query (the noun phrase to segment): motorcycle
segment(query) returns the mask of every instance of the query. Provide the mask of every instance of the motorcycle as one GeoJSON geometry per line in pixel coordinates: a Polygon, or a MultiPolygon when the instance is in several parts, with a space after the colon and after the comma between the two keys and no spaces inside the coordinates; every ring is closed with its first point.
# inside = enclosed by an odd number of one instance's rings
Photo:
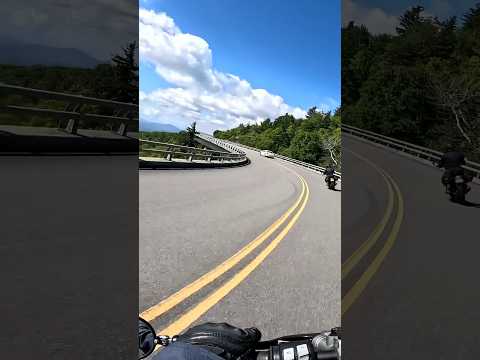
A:
{"type": "Polygon", "coordinates": [[[338,177],[334,175],[332,176],[330,176],[327,180],[327,185],[330,190],[334,190],[337,184],[338,177]]]}
{"type": "Polygon", "coordinates": [[[458,175],[453,179],[453,183],[447,184],[447,191],[450,196],[451,200],[455,202],[464,202],[465,200],[465,195],[467,192],[467,188],[468,190],[467,184],[463,176],[458,175]]]}
{"type": "MultiPolygon", "coordinates": [[[[337,327],[330,330],[317,333],[293,335],[286,336],[271,340],[258,342],[255,347],[254,352],[254,356],[250,359],[263,360],[300,360],[329,359],[334,360],[341,359],[341,328],[337,327]]],[[[138,360],[144,359],[153,353],[157,345],[167,346],[176,341],[176,336],[172,337],[167,336],[157,335],[153,327],[145,320],[139,317],[139,330],[138,337],[139,343],[138,360]]]]}
{"type": "Polygon", "coordinates": [[[446,191],[449,195],[452,201],[456,202],[461,203],[465,202],[465,195],[469,192],[470,188],[467,184],[469,182],[467,176],[455,175],[453,179],[446,183],[446,191]]]}
{"type": "MultiPolygon", "coordinates": [[[[473,180],[473,176],[472,176],[466,172],[461,172],[455,171],[450,174],[447,170],[442,177],[442,183],[445,187],[445,193],[450,196],[451,201],[459,203],[465,202],[465,196],[471,189],[467,184],[473,180]]],[[[438,161],[431,161],[435,166],[439,167],[438,161]]]]}

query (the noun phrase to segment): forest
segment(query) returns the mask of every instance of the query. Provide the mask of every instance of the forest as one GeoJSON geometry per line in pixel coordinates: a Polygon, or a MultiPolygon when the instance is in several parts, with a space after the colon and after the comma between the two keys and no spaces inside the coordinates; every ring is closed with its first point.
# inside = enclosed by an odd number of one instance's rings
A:
{"type": "Polygon", "coordinates": [[[351,22],[342,29],[342,103],[340,111],[344,123],[442,151],[452,147],[464,151],[470,160],[480,161],[480,3],[470,9],[460,18],[452,17],[444,19],[426,15],[423,6],[410,7],[401,17],[395,34],[373,34],[365,27],[351,22]]]}
{"type": "MultiPolygon", "coordinates": [[[[120,53],[112,56],[110,63],[100,64],[91,69],[83,68],[44,66],[40,65],[32,66],[21,66],[0,64],[0,82],[5,84],[37,89],[59,92],[97,98],[138,104],[138,65],[135,55],[137,44],[133,42],[122,48],[120,53]]],[[[8,104],[27,106],[44,107],[51,109],[64,110],[65,103],[51,100],[39,100],[3,93],[0,99],[0,106],[8,104]]],[[[2,113],[0,117],[0,124],[6,124],[40,126],[56,126],[56,122],[44,117],[23,117],[2,113]]],[[[90,106],[82,110],[105,115],[112,115],[110,109],[104,109],[90,106]]]]}
{"type": "Polygon", "coordinates": [[[305,118],[297,119],[289,114],[282,115],[273,120],[267,118],[259,124],[241,124],[237,127],[226,131],[216,130],[213,135],[218,138],[232,141],[260,149],[270,150],[276,153],[316,165],[326,165],[332,162],[339,171],[341,167],[341,160],[340,151],[341,143],[340,114],[336,113],[318,111],[314,106],[308,112],[305,118]]]}

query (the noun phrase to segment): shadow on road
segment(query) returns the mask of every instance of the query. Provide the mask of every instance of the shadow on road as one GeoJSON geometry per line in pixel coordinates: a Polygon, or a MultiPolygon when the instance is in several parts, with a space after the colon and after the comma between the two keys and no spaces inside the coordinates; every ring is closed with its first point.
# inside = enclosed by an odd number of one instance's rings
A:
{"type": "Polygon", "coordinates": [[[480,203],[476,203],[468,201],[460,202],[456,202],[452,200],[450,200],[451,203],[460,205],[466,207],[476,208],[480,208],[480,203]]]}
{"type": "Polygon", "coordinates": [[[459,204],[462,205],[466,207],[480,208],[480,203],[475,203],[467,201],[464,202],[459,204]]]}

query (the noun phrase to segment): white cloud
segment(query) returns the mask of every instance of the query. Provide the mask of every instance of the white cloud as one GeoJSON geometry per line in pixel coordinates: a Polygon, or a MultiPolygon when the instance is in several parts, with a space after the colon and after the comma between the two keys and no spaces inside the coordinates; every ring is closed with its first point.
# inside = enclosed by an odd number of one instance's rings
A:
{"type": "Polygon", "coordinates": [[[306,113],[303,109],[286,104],[282,97],[270,93],[263,89],[254,89],[249,82],[234,75],[218,71],[212,67],[212,52],[207,42],[198,36],[182,32],[168,15],[141,8],[139,14],[139,45],[141,61],[153,65],[157,74],[175,87],[158,89],[149,93],[141,92],[140,97],[141,118],[152,121],[170,123],[182,128],[196,120],[200,130],[210,132],[216,129],[226,129],[237,126],[241,123],[254,123],[262,121],[267,117],[274,118],[287,112],[301,118],[306,113]]]}
{"type": "Polygon", "coordinates": [[[343,18],[342,22],[345,26],[348,22],[353,21],[357,24],[364,25],[368,28],[371,33],[376,34],[384,33],[393,34],[396,32],[396,27],[399,23],[398,16],[388,14],[383,10],[379,8],[370,8],[362,7],[352,0],[343,0],[342,5],[342,14],[343,18]]]}
{"type": "Polygon", "coordinates": [[[323,103],[319,104],[319,106],[317,106],[318,110],[320,110],[324,112],[335,111],[340,105],[340,103],[335,99],[331,97],[328,97],[324,99],[323,103]]]}

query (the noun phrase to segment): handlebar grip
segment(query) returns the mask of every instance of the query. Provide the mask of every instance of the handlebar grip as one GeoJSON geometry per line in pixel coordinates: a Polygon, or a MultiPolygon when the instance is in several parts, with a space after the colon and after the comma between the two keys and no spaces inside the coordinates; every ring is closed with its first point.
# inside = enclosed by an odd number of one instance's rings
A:
{"type": "Polygon", "coordinates": [[[256,353],[258,354],[257,355],[256,360],[270,360],[270,355],[269,357],[270,352],[268,351],[260,351],[256,353]]]}
{"type": "Polygon", "coordinates": [[[333,360],[337,360],[338,358],[338,356],[336,351],[333,351],[329,352],[317,352],[317,360],[324,360],[328,359],[333,360]]]}
{"type": "MultiPolygon", "coordinates": [[[[338,360],[338,356],[336,351],[333,351],[329,352],[317,352],[316,355],[316,359],[319,360],[338,360]]],[[[270,358],[270,351],[259,351],[261,352],[257,352],[256,360],[275,360],[270,358]]]]}

